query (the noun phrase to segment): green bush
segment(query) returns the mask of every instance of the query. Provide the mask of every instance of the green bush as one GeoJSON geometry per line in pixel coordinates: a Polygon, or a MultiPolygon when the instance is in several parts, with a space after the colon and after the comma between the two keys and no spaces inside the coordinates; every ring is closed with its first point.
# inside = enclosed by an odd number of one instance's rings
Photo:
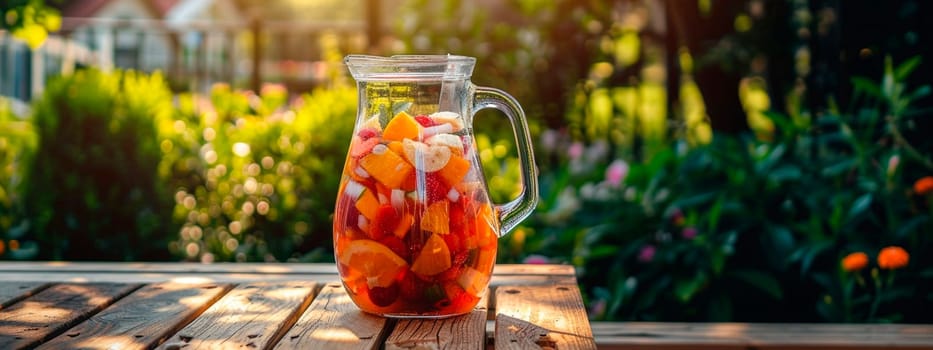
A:
{"type": "Polygon", "coordinates": [[[165,249],[169,224],[167,195],[157,174],[160,155],[156,123],[171,114],[171,96],[160,74],[148,75],[131,72],[102,73],[96,70],[86,70],[50,81],[41,99],[35,103],[32,121],[38,137],[35,153],[24,184],[23,199],[28,236],[38,243],[34,259],[96,260],[135,260],[166,259],[168,255],[165,249]]]}
{"type": "Polygon", "coordinates": [[[315,261],[332,259],[332,214],[340,177],[356,115],[356,88],[342,86],[314,91],[287,104],[287,92],[279,86],[267,85],[258,95],[244,91],[232,91],[227,85],[217,85],[207,99],[186,95],[180,96],[175,119],[161,125],[163,158],[160,172],[173,187],[175,203],[174,220],[183,224],[176,239],[170,245],[171,252],[183,259],[205,261],[315,261]]]}
{"type": "Polygon", "coordinates": [[[853,80],[860,103],[847,113],[829,111],[814,122],[799,124],[780,114],[767,114],[779,130],[771,142],[746,135],[716,135],[711,144],[688,147],[684,141],[676,141],[644,163],[605,165],[610,159],[596,146],[558,144],[540,152],[544,159],[558,159],[560,170],[541,175],[543,205],[514,243],[516,253],[538,252],[554,260],[576,264],[594,319],[727,321],[931,322],[928,310],[933,299],[933,261],[923,253],[933,248],[933,195],[913,188],[916,180],[933,174],[933,142],[923,135],[930,124],[909,106],[930,93],[928,86],[910,90],[903,82],[918,61],[912,60],[896,68],[889,64],[880,85],[861,77],[853,80]],[[911,256],[907,267],[888,270],[877,262],[877,253],[886,246],[902,246],[911,256]],[[868,266],[855,272],[844,269],[839,261],[852,252],[863,252],[870,256],[868,266]]]}
{"type": "Polygon", "coordinates": [[[22,220],[22,207],[21,203],[22,187],[25,177],[26,165],[28,165],[36,145],[36,136],[31,123],[27,120],[14,115],[9,102],[0,97],[0,257],[7,255],[13,257],[29,251],[28,249],[13,251],[10,246],[18,248],[19,242],[25,232],[25,227],[22,220]]]}

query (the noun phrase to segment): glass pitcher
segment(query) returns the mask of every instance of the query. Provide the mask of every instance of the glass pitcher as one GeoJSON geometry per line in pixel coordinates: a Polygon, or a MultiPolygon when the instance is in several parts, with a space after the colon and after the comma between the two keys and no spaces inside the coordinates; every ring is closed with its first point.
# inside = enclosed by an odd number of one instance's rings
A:
{"type": "Polygon", "coordinates": [[[386,57],[351,55],[344,60],[358,85],[359,97],[358,114],[343,172],[334,217],[335,254],[341,279],[352,300],[365,312],[392,317],[445,317],[471,312],[487,288],[496,258],[497,240],[529,215],[537,204],[537,179],[532,148],[524,113],[515,98],[497,89],[474,86],[470,80],[476,58],[450,55],[415,56],[411,55],[386,57]],[[496,108],[507,116],[514,130],[521,170],[523,189],[519,197],[501,205],[490,202],[472,131],[473,115],[483,108],[496,108]]]}

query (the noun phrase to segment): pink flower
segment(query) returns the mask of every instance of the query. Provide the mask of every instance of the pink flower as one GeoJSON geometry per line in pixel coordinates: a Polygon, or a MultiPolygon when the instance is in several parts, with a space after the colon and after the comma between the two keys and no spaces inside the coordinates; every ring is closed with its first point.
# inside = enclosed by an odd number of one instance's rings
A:
{"type": "Polygon", "coordinates": [[[613,187],[619,187],[626,177],[629,170],[629,165],[625,161],[621,160],[614,160],[609,166],[606,171],[605,177],[608,184],[613,187]]]}
{"type": "Polygon", "coordinates": [[[574,142],[570,147],[568,150],[568,155],[571,159],[575,160],[580,158],[582,155],[584,151],[584,145],[580,142],[574,142]]]}
{"type": "Polygon", "coordinates": [[[697,236],[698,232],[696,228],[692,227],[687,227],[683,229],[682,233],[682,237],[688,240],[691,240],[697,236]]]}
{"type": "Polygon", "coordinates": [[[601,316],[606,310],[607,304],[606,300],[602,299],[598,299],[591,305],[590,314],[594,316],[601,316]]]}
{"type": "Polygon", "coordinates": [[[656,252],[656,248],[652,245],[644,245],[640,250],[637,259],[640,262],[647,263],[652,261],[654,257],[656,252]]]}
{"type": "Polygon", "coordinates": [[[539,265],[544,264],[548,264],[550,263],[548,258],[542,255],[533,254],[528,256],[523,260],[524,265],[525,264],[534,264],[539,265]]]}
{"type": "Polygon", "coordinates": [[[897,155],[893,155],[895,156],[890,157],[888,161],[886,172],[888,177],[892,177],[896,172],[900,162],[900,157],[897,155]]]}

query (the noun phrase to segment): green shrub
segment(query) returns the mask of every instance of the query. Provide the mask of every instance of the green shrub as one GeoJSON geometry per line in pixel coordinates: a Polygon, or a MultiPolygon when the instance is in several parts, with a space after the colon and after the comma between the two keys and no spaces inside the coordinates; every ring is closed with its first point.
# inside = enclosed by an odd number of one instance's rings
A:
{"type": "Polygon", "coordinates": [[[22,219],[21,191],[25,176],[26,166],[29,162],[36,145],[36,136],[31,124],[28,120],[20,118],[13,113],[9,102],[0,97],[0,257],[6,256],[15,257],[28,253],[30,249],[9,249],[10,246],[18,248],[19,242],[25,232],[25,226],[22,219]]]}
{"type": "Polygon", "coordinates": [[[928,310],[933,296],[933,261],[923,253],[933,248],[933,193],[919,193],[913,187],[916,180],[933,174],[933,144],[923,133],[930,124],[910,105],[929,94],[929,87],[910,90],[903,82],[917,61],[911,61],[897,68],[889,64],[880,85],[863,78],[854,79],[859,102],[850,113],[830,111],[810,124],[795,124],[790,118],[772,113],[767,115],[778,128],[773,141],[763,141],[749,135],[716,135],[712,143],[688,148],[685,141],[675,141],[644,163],[633,163],[619,186],[609,179],[606,154],[597,146],[563,143],[540,152],[540,159],[555,159],[563,166],[541,176],[543,201],[539,211],[512,241],[512,259],[519,259],[533,252],[576,265],[595,319],[729,321],[931,322],[928,310]],[[909,264],[896,272],[877,263],[876,254],[886,246],[900,246],[911,254],[909,264]],[[839,261],[854,251],[869,255],[869,266],[859,271],[845,271],[839,261]]]}
{"type": "Polygon", "coordinates": [[[171,114],[171,95],[160,75],[147,75],[130,72],[103,73],[96,70],[86,70],[50,81],[41,99],[36,102],[32,121],[38,137],[36,149],[22,195],[29,234],[39,245],[34,258],[42,259],[93,260],[142,260],[167,258],[165,248],[169,224],[167,196],[157,175],[160,153],[155,123],[171,114]]]}
{"type": "Polygon", "coordinates": [[[175,120],[161,125],[163,158],[160,172],[173,187],[175,203],[174,220],[183,224],[176,239],[170,245],[171,252],[184,259],[206,261],[281,261],[290,260],[315,261],[332,259],[332,214],[340,177],[356,116],[356,92],[354,87],[341,86],[314,91],[286,105],[287,93],[280,86],[268,85],[257,95],[250,92],[232,91],[227,85],[218,85],[212,90],[209,100],[189,95],[180,96],[175,120]]]}

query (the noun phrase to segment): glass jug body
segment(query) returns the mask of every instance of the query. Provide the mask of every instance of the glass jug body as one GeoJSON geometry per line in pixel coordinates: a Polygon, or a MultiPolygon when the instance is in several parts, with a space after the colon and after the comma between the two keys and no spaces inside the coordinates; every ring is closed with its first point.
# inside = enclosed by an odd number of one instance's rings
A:
{"type": "MultiPolygon", "coordinates": [[[[510,228],[502,226],[504,214],[511,223],[531,213],[525,195],[501,207],[489,200],[472,133],[472,117],[475,110],[487,107],[505,109],[494,94],[487,100],[477,98],[477,88],[469,80],[475,59],[458,56],[397,56],[389,58],[350,55],[346,62],[359,88],[359,105],[354,132],[343,170],[334,216],[334,245],[340,278],[354,303],[366,312],[393,317],[446,317],[470,312],[480,300],[489,282],[495,260],[498,237],[510,228]]],[[[535,184],[533,189],[526,189],[533,201],[537,197],[535,184]]]]}

